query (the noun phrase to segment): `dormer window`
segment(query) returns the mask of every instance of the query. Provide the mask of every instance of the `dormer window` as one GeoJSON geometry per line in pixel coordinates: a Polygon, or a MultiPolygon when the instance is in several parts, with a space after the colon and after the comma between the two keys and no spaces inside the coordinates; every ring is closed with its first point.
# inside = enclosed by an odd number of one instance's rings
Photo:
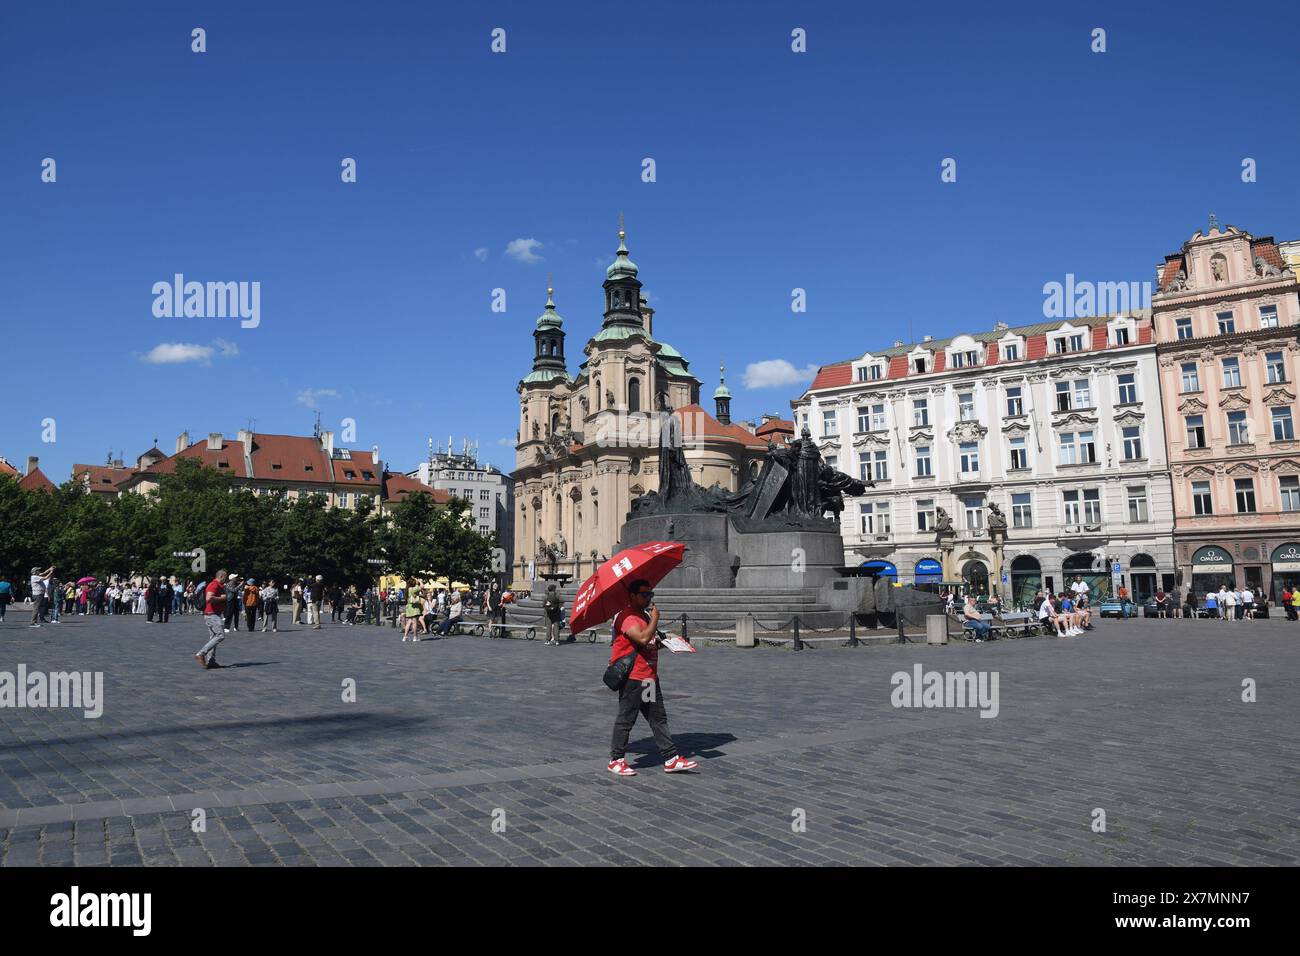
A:
{"type": "Polygon", "coordinates": [[[273,462],[271,466],[273,471],[278,471],[282,469],[282,464],[278,462],[273,462]]]}
{"type": "Polygon", "coordinates": [[[1084,346],[1084,338],[1083,333],[1079,332],[1060,336],[1054,340],[1054,351],[1058,354],[1063,354],[1083,350],[1084,346]]]}
{"type": "Polygon", "coordinates": [[[929,371],[927,357],[922,355],[912,357],[911,366],[913,373],[918,374],[923,374],[929,371]]]}
{"type": "Polygon", "coordinates": [[[217,468],[229,468],[229,460],[217,460],[217,468]]]}
{"type": "Polygon", "coordinates": [[[1128,327],[1124,326],[1116,326],[1112,332],[1112,344],[1116,346],[1125,346],[1130,344],[1130,336],[1128,327]]]}
{"type": "Polygon", "coordinates": [[[1001,356],[1004,361],[1015,361],[1020,358],[1019,349],[1019,344],[1015,342],[1003,343],[1000,349],[1001,356]]]}
{"type": "Polygon", "coordinates": [[[952,352],[950,356],[952,368],[973,367],[979,365],[978,352],[973,350],[952,352]]]}
{"type": "Polygon", "coordinates": [[[859,366],[856,370],[856,380],[860,382],[878,381],[884,378],[884,366],[878,362],[874,364],[859,366]]]}

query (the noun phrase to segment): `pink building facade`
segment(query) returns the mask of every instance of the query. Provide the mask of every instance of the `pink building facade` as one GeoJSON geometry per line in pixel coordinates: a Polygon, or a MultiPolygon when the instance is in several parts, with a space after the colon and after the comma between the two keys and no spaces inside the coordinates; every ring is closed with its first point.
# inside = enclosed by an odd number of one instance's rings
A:
{"type": "Polygon", "coordinates": [[[1174,556],[1181,584],[1193,586],[1201,600],[1221,583],[1245,584],[1276,602],[1284,586],[1300,584],[1300,422],[1297,410],[1297,383],[1300,379],[1300,303],[1296,276],[1271,237],[1257,238],[1230,225],[1221,227],[1212,220],[1208,232],[1198,231],[1158,267],[1159,290],[1152,304],[1174,504],[1174,556]]]}

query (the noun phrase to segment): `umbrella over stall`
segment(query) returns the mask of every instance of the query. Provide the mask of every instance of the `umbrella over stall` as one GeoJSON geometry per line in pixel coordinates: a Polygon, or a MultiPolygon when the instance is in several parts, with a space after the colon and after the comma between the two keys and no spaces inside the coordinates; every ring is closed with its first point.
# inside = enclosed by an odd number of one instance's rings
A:
{"type": "Polygon", "coordinates": [[[576,634],[596,626],[613,617],[628,604],[627,584],[634,580],[645,580],[653,587],[682,562],[686,548],[680,542],[648,542],[620,551],[602,564],[579,588],[573,601],[570,622],[570,632],[576,634]]]}

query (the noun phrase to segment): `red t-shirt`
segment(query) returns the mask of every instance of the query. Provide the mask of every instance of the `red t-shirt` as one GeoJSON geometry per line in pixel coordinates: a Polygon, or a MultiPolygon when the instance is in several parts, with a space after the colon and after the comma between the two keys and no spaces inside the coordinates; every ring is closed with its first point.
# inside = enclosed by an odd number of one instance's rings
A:
{"type": "Polygon", "coordinates": [[[214,579],[204,588],[205,598],[204,614],[222,614],[225,602],[225,589],[222,583],[214,579]]]}
{"type": "Polygon", "coordinates": [[[615,619],[614,626],[615,637],[611,651],[610,663],[634,651],[637,655],[628,680],[651,681],[657,680],[657,665],[658,647],[655,643],[639,648],[626,634],[627,623],[638,622],[641,627],[648,625],[649,621],[647,615],[630,608],[619,612],[615,619]]]}

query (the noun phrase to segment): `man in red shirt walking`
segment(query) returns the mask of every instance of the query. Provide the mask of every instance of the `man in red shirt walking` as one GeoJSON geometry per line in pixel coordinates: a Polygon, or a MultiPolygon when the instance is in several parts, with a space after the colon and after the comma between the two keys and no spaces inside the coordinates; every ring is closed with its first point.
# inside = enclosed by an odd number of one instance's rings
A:
{"type": "Polygon", "coordinates": [[[227,571],[223,569],[217,571],[213,579],[204,589],[204,623],[210,639],[194,656],[200,665],[209,669],[216,669],[220,667],[215,657],[216,647],[225,638],[224,621],[224,611],[227,598],[225,583],[227,579],[227,571]]]}
{"type": "Polygon", "coordinates": [[[609,771],[619,776],[632,776],[637,772],[627,765],[625,757],[630,732],[640,713],[650,725],[657,747],[665,761],[664,770],[669,773],[696,770],[698,763],[679,756],[669,730],[657,673],[659,611],[652,603],[654,593],[647,581],[638,579],[627,584],[630,595],[629,605],[615,617],[610,664],[632,652],[637,655],[627,680],[619,691],[619,708],[612,735],[609,771]]]}

